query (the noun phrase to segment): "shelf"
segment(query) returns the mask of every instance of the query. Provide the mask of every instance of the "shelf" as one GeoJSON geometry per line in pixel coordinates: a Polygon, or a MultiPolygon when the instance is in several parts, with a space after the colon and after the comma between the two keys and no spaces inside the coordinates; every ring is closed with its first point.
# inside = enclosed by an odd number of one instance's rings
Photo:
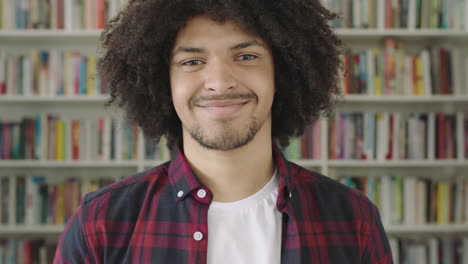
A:
{"type": "Polygon", "coordinates": [[[0,168],[85,168],[89,167],[96,168],[121,167],[129,167],[133,168],[138,166],[138,161],[47,161],[25,160],[0,160],[0,168]]]}
{"type": "Polygon", "coordinates": [[[54,42],[58,40],[63,41],[63,40],[67,41],[68,40],[75,41],[78,39],[83,40],[97,41],[101,33],[101,30],[44,30],[0,30],[0,39],[6,39],[12,41],[17,41],[34,40],[54,42]]]}
{"type": "MultiPolygon", "coordinates": [[[[468,39],[468,31],[444,29],[419,29],[415,30],[403,29],[346,29],[340,28],[335,30],[338,36],[345,40],[350,39],[380,39],[386,37],[397,37],[410,39],[423,38],[455,38],[468,39]]],[[[75,38],[97,40],[103,30],[0,30],[0,39],[24,40],[29,39],[42,39],[51,41],[59,39],[66,39],[75,38]]]]}
{"type": "MultiPolygon", "coordinates": [[[[345,103],[468,103],[468,95],[444,95],[422,96],[385,95],[380,96],[372,95],[359,95],[354,94],[350,95],[344,95],[342,102],[345,103]]],[[[104,103],[111,98],[107,95],[85,96],[42,96],[4,95],[0,95],[0,103],[28,103],[32,102],[45,103],[104,103]]]]}
{"type": "Polygon", "coordinates": [[[0,235],[59,235],[63,232],[64,228],[64,225],[40,225],[36,226],[20,225],[0,225],[0,235]]]}
{"type": "Polygon", "coordinates": [[[57,36],[64,37],[94,37],[98,36],[103,30],[61,30],[39,29],[34,29],[30,30],[28,29],[22,30],[15,29],[11,30],[0,30],[0,37],[30,37],[34,38],[41,37],[59,37],[57,36]]]}
{"type": "Polygon", "coordinates": [[[343,102],[346,103],[394,103],[468,103],[468,95],[443,95],[421,96],[385,95],[378,96],[374,95],[356,95],[343,95],[343,102]]]}
{"type": "Polygon", "coordinates": [[[380,161],[376,160],[372,161],[364,160],[327,160],[327,167],[341,167],[345,168],[352,167],[468,167],[468,160],[396,160],[380,161]]]}
{"type": "Polygon", "coordinates": [[[468,234],[468,224],[447,224],[443,225],[433,224],[427,224],[425,225],[390,225],[385,227],[386,233],[391,235],[402,234],[468,234]]]}
{"type": "Polygon", "coordinates": [[[434,39],[451,38],[468,39],[468,31],[455,30],[441,29],[417,29],[412,30],[406,29],[336,29],[335,31],[339,37],[340,37],[344,40],[362,39],[365,40],[376,40],[381,39],[387,37],[396,37],[406,39],[434,39]]]}
{"type": "Polygon", "coordinates": [[[106,95],[86,96],[27,96],[17,95],[13,96],[9,95],[8,96],[0,95],[0,103],[27,103],[31,102],[46,103],[105,103],[110,98],[106,95]]]}
{"type": "MultiPolygon", "coordinates": [[[[385,227],[386,233],[390,235],[407,234],[468,234],[468,224],[447,224],[445,225],[429,224],[426,225],[412,225],[408,226],[402,225],[392,225],[385,227]]],[[[6,225],[0,225],[0,235],[60,235],[64,229],[64,225],[40,225],[36,226],[18,225],[14,225],[10,226],[6,225]]]]}
{"type": "MultiPolygon", "coordinates": [[[[330,160],[326,161],[316,160],[294,160],[292,161],[303,167],[319,167],[323,166],[340,168],[359,167],[468,167],[468,160],[395,160],[382,161],[354,160],[330,160]]],[[[145,167],[153,167],[158,166],[166,162],[165,160],[148,160],[141,162],[136,160],[132,161],[47,161],[25,160],[0,160],[0,168],[83,168],[87,167],[98,168],[121,167],[128,167],[130,168],[137,167],[142,164],[145,167]]]]}

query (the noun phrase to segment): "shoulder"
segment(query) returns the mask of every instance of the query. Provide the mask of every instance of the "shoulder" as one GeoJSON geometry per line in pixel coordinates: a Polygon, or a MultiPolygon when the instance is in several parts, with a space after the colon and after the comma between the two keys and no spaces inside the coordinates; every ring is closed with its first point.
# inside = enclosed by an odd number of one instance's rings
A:
{"type": "Polygon", "coordinates": [[[75,221],[72,220],[75,225],[73,229],[80,230],[84,238],[84,242],[92,253],[93,257],[97,259],[103,258],[101,249],[108,243],[110,244],[121,243],[123,238],[131,236],[141,214],[143,206],[151,199],[158,194],[161,195],[167,188],[169,180],[168,177],[168,162],[156,167],[124,178],[114,183],[86,195],[74,217],[75,221]],[[110,234],[120,233],[117,237],[110,234]]]}

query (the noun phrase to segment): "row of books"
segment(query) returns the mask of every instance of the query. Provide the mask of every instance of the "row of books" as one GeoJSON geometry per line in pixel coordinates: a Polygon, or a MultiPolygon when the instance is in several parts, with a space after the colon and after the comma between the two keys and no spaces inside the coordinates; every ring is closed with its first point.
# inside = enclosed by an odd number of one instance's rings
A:
{"type": "MultiPolygon", "coordinates": [[[[364,113],[338,113],[335,118],[329,122],[329,133],[328,150],[330,159],[349,160],[353,159],[370,160],[403,160],[463,159],[468,157],[468,116],[461,113],[454,114],[440,113],[385,113],[368,112],[364,113]]],[[[58,160],[62,161],[79,160],[107,160],[139,160],[139,142],[140,133],[138,127],[120,119],[104,118],[83,120],[75,119],[63,119],[51,114],[40,114],[35,117],[24,118],[20,121],[8,121],[0,122],[0,160],[58,160]]],[[[296,160],[303,159],[321,159],[321,127],[319,121],[307,127],[302,137],[291,139],[291,143],[283,152],[288,159],[296,160]]],[[[171,155],[164,139],[157,143],[143,144],[143,160],[169,160],[171,155]]]]}
{"type": "Polygon", "coordinates": [[[448,113],[415,113],[385,112],[381,113],[371,112],[363,113],[338,113],[335,119],[329,123],[329,158],[346,160],[353,159],[382,160],[405,160],[462,159],[468,157],[468,116],[461,113],[452,114],[448,113]]]}
{"type": "MultiPolygon", "coordinates": [[[[427,48],[416,54],[406,52],[403,47],[403,43],[394,39],[386,39],[384,49],[370,49],[358,51],[349,50],[343,55],[344,74],[342,86],[344,94],[395,95],[468,94],[468,86],[465,85],[464,76],[468,76],[468,55],[459,48],[447,48],[437,47],[427,48]]],[[[86,56],[78,51],[40,50],[35,49],[26,54],[16,56],[12,55],[7,56],[5,51],[0,50],[0,95],[35,95],[44,96],[67,95],[91,95],[106,94],[105,85],[101,84],[97,68],[97,59],[95,55],[86,56]]]]}
{"type": "Polygon", "coordinates": [[[342,88],[344,94],[390,95],[422,95],[445,94],[468,95],[468,87],[465,79],[468,74],[468,54],[460,48],[429,47],[424,49],[418,53],[408,52],[404,47],[403,42],[390,38],[385,40],[384,49],[370,49],[355,51],[348,50],[343,56],[344,74],[342,88]]]}
{"type": "MultiPolygon", "coordinates": [[[[457,224],[468,223],[468,180],[461,178],[435,180],[423,177],[407,177],[387,175],[381,176],[340,176],[336,178],[346,185],[361,191],[379,208],[382,220],[385,225],[421,225],[430,223],[437,224],[457,224]]],[[[115,181],[113,177],[86,178],[80,177],[58,177],[16,174],[17,175],[0,175],[0,223],[12,225],[19,224],[33,225],[44,224],[64,224],[81,202],[85,194],[95,191],[115,181]]]]}
{"type": "Polygon", "coordinates": [[[42,0],[0,0],[0,30],[3,29],[103,29],[108,20],[115,16],[121,8],[121,0],[85,0],[81,1],[53,0],[46,1],[42,0]]]}
{"type": "MultiPolygon", "coordinates": [[[[421,113],[385,112],[381,113],[373,112],[363,113],[337,113],[334,119],[329,121],[328,134],[328,147],[329,159],[338,160],[406,160],[461,159],[468,159],[468,115],[461,113],[421,113]]],[[[288,147],[283,150],[285,157],[291,160],[310,159],[319,160],[321,156],[321,137],[320,122],[316,122],[305,130],[304,135],[298,138],[292,138],[288,147]]]]}
{"type": "Polygon", "coordinates": [[[91,178],[63,177],[53,177],[19,174],[21,175],[0,175],[0,223],[6,225],[63,225],[79,206],[85,194],[95,191],[114,182],[117,179],[110,177],[91,178]]]}
{"type": "Polygon", "coordinates": [[[39,115],[34,118],[25,118],[18,122],[2,122],[2,139],[0,144],[2,151],[1,159],[70,160],[109,160],[113,159],[124,160],[128,160],[137,159],[138,154],[137,149],[138,131],[136,126],[124,126],[117,130],[117,120],[112,121],[108,118],[100,118],[96,120],[65,120],[51,114],[47,115],[43,115],[39,115]],[[121,133],[117,136],[117,131],[121,133]]]}
{"type": "MultiPolygon", "coordinates": [[[[333,21],[333,26],[339,28],[404,28],[413,29],[417,28],[446,29],[455,29],[459,30],[468,28],[468,20],[464,15],[468,9],[466,0],[404,0],[398,1],[388,0],[321,0],[327,8],[339,14],[340,18],[333,21]]],[[[0,29],[102,29],[109,19],[115,16],[126,1],[114,0],[99,0],[95,1],[89,0],[77,1],[51,0],[46,3],[40,0],[0,0],[0,29]]]]}
{"type": "Polygon", "coordinates": [[[463,177],[459,177],[452,179],[441,179],[437,180],[421,177],[407,177],[387,175],[381,176],[346,176],[338,177],[339,181],[346,185],[359,190],[365,194],[379,209],[382,221],[386,225],[421,225],[430,223],[435,224],[459,224],[468,223],[468,179],[463,179],[463,177]]]}
{"type": "Polygon", "coordinates": [[[55,243],[51,243],[43,239],[5,239],[0,241],[0,264],[49,264],[53,262],[53,260],[57,246],[55,243]]]}
{"type": "MultiPolygon", "coordinates": [[[[24,118],[20,121],[14,122],[0,122],[0,160],[57,160],[61,161],[96,160],[108,161],[135,160],[139,159],[138,143],[140,135],[139,129],[135,124],[131,124],[126,120],[110,118],[103,118],[82,120],[78,119],[60,119],[57,115],[47,114],[39,114],[35,117],[24,118]]],[[[159,144],[146,144],[143,153],[145,160],[169,160],[170,154],[165,145],[165,141],[160,141],[159,144]]]]}
{"type": "Polygon", "coordinates": [[[407,239],[390,238],[389,240],[392,250],[394,264],[460,264],[468,263],[468,238],[444,238],[431,237],[423,239],[407,239]]]}
{"type": "Polygon", "coordinates": [[[108,94],[97,73],[97,67],[98,59],[93,55],[84,55],[78,51],[42,50],[33,49],[28,53],[20,55],[7,55],[6,50],[0,50],[0,95],[51,96],[63,95],[67,96],[74,95],[86,95],[88,96],[108,94]]]}
{"type": "Polygon", "coordinates": [[[397,1],[393,0],[322,0],[325,6],[334,12],[339,14],[339,18],[333,21],[332,25],[337,28],[379,28],[392,29],[396,28],[413,29],[450,29],[459,30],[468,29],[468,20],[465,15],[468,11],[468,4],[466,0],[401,0],[397,1]]]}

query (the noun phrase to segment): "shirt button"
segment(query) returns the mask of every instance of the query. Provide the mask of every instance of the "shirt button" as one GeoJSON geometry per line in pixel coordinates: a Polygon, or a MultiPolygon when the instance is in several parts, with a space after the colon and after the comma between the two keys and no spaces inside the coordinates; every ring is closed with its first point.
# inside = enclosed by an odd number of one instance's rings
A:
{"type": "Polygon", "coordinates": [[[290,192],[289,195],[290,198],[292,198],[292,192],[290,192]]]}
{"type": "Polygon", "coordinates": [[[203,239],[203,235],[202,233],[197,231],[198,232],[195,232],[193,236],[196,241],[199,241],[203,239]]]}
{"type": "Polygon", "coordinates": [[[178,192],[177,195],[179,198],[183,196],[184,192],[182,190],[178,192]]]}
{"type": "Polygon", "coordinates": [[[200,198],[205,198],[207,193],[206,192],[204,189],[200,189],[199,191],[198,189],[197,196],[200,198]]]}

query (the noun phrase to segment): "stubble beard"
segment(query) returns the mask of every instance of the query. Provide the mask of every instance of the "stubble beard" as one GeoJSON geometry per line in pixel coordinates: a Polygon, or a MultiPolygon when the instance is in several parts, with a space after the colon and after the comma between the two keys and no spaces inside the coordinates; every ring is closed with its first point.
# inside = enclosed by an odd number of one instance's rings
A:
{"type": "Polygon", "coordinates": [[[192,138],[197,142],[203,147],[212,150],[216,150],[227,151],[232,150],[243,147],[253,140],[256,135],[260,130],[262,125],[256,117],[252,117],[248,122],[245,128],[237,129],[233,127],[229,121],[221,121],[221,127],[216,135],[210,137],[206,135],[206,134],[198,124],[194,127],[188,130],[192,138]]]}

